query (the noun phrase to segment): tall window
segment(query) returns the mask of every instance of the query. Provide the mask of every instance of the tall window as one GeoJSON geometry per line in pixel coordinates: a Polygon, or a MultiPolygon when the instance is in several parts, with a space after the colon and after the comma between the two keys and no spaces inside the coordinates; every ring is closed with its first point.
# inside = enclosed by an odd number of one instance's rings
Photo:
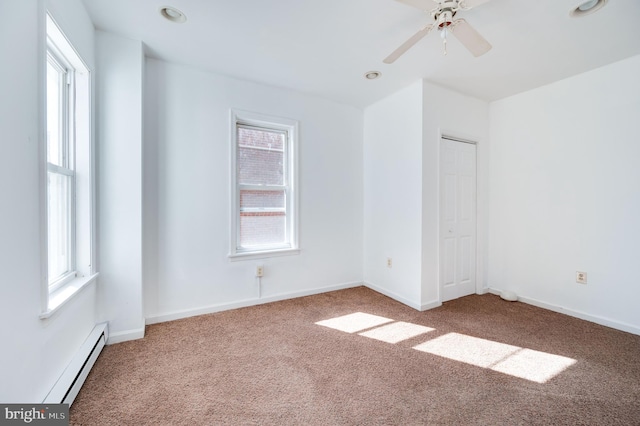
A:
{"type": "Polygon", "coordinates": [[[51,17],[47,14],[46,27],[47,38],[46,61],[46,90],[45,94],[46,132],[47,269],[48,275],[43,315],[52,311],[95,276],[92,248],[93,220],[92,214],[93,199],[90,76],[88,68],[51,17]]]}
{"type": "Polygon", "coordinates": [[[297,250],[296,168],[295,152],[297,123],[293,121],[261,116],[255,114],[235,111],[232,115],[233,129],[233,200],[232,242],[231,255],[240,256],[290,253],[297,250]]]}
{"type": "Polygon", "coordinates": [[[54,46],[50,46],[47,53],[47,104],[46,109],[48,210],[48,271],[49,285],[53,290],[75,276],[74,228],[75,220],[74,205],[75,195],[74,148],[73,128],[71,120],[73,116],[73,69],[54,46]]]}

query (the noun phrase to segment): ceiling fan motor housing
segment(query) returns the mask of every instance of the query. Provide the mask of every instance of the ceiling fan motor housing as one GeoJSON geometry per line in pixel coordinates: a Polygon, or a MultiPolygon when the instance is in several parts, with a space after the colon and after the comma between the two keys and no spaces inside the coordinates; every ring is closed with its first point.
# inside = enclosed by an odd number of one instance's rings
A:
{"type": "Polygon", "coordinates": [[[453,22],[453,18],[455,15],[459,7],[457,0],[446,0],[442,2],[434,14],[434,18],[436,21],[437,27],[440,29],[447,27],[453,22]]]}

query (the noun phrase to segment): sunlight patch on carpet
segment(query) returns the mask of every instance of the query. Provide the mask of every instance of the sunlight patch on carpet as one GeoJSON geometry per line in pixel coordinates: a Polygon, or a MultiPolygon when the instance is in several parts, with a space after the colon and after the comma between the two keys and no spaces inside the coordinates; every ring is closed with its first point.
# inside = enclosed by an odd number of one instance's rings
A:
{"type": "MultiPolygon", "coordinates": [[[[423,352],[476,366],[538,383],[545,383],[565,370],[576,362],[576,360],[561,356],[456,333],[448,333],[412,347],[414,349],[423,352]]],[[[314,324],[349,333],[357,333],[361,336],[393,344],[436,330],[433,328],[395,320],[361,312],[350,314],[318,322],[314,324]]]]}
{"type": "Polygon", "coordinates": [[[521,349],[520,347],[503,344],[484,339],[464,335],[456,333],[450,333],[413,347],[415,349],[424,352],[440,356],[481,367],[488,368],[506,358],[521,349]]]}
{"type": "Polygon", "coordinates": [[[565,370],[570,366],[576,363],[576,360],[561,356],[524,348],[516,353],[495,365],[491,367],[492,370],[539,383],[545,383],[565,370]]]}
{"type": "Polygon", "coordinates": [[[359,312],[355,313],[346,315],[330,319],[317,322],[315,324],[327,327],[349,333],[353,333],[357,332],[391,322],[394,320],[370,314],[359,312]]]}
{"type": "Polygon", "coordinates": [[[435,329],[428,327],[400,321],[385,325],[359,334],[359,335],[390,343],[397,343],[401,341],[409,339],[428,332],[434,331],[435,329]]]}
{"type": "Polygon", "coordinates": [[[456,333],[450,333],[418,345],[414,349],[424,352],[473,365],[539,383],[544,383],[556,376],[576,362],[574,359],[488,340],[456,333]]]}

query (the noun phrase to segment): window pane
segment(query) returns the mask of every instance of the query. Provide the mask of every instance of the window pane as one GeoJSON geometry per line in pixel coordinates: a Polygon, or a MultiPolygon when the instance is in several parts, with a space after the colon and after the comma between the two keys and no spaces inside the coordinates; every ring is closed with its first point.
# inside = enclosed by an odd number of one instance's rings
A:
{"type": "Polygon", "coordinates": [[[271,208],[285,208],[285,191],[266,191],[242,190],[240,192],[240,209],[271,208]]]}
{"type": "Polygon", "coordinates": [[[283,185],[285,181],[284,178],[284,152],[285,134],[281,132],[264,130],[251,129],[242,127],[238,127],[238,161],[237,165],[238,173],[238,183],[243,184],[268,185],[283,185]]]}
{"type": "Polygon", "coordinates": [[[240,214],[240,246],[245,248],[254,246],[267,245],[281,245],[285,243],[286,231],[285,233],[286,216],[284,212],[264,212],[250,213],[244,212],[240,214]]]}
{"type": "Polygon", "coordinates": [[[47,118],[47,158],[48,162],[59,166],[64,167],[63,161],[62,132],[62,99],[61,82],[64,74],[56,68],[49,60],[47,63],[47,110],[46,114],[47,118]]]}
{"type": "Polygon", "coordinates": [[[48,172],[48,265],[49,283],[54,281],[66,273],[70,271],[70,243],[70,222],[71,208],[69,195],[70,191],[71,177],[64,175],[48,172]]]}

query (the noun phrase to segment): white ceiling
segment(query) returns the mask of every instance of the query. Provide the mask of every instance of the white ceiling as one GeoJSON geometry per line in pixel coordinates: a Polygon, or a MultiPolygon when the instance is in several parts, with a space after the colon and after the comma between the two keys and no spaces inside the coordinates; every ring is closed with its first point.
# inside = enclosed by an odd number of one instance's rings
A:
{"type": "Polygon", "coordinates": [[[476,59],[454,38],[449,40],[447,57],[442,54],[442,41],[437,32],[431,33],[392,65],[382,64],[383,59],[430,20],[430,16],[419,10],[391,0],[83,0],[97,28],[144,41],[149,56],[239,78],[297,90],[360,107],[364,107],[421,78],[488,101],[499,99],[614,62],[640,53],[640,0],[611,0],[599,12],[580,18],[569,18],[569,11],[585,0],[493,0],[474,9],[459,13],[493,45],[493,50],[476,59]],[[185,24],[170,23],[159,15],[160,6],[172,6],[186,13],[188,20],[185,24]],[[382,77],[371,82],[362,76],[369,70],[381,70],[382,77]]]}

